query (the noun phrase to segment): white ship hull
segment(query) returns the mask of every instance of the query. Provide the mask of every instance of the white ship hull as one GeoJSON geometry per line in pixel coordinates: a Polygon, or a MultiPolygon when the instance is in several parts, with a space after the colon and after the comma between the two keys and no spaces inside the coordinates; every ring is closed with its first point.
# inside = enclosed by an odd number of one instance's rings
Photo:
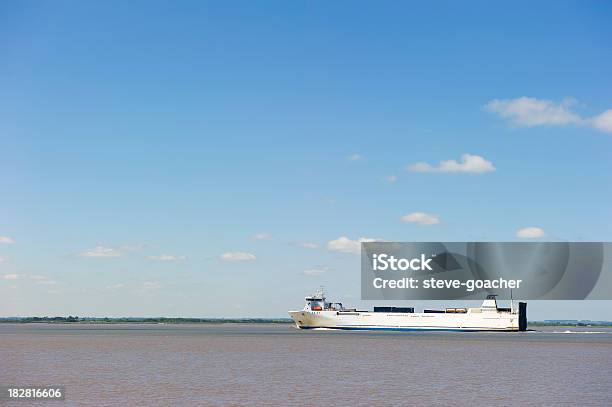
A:
{"type": "Polygon", "coordinates": [[[469,312],[461,314],[439,313],[386,313],[362,311],[356,312],[328,311],[311,311],[305,310],[288,312],[299,329],[313,329],[320,328],[350,330],[380,330],[403,331],[429,330],[444,331],[519,331],[519,319],[517,314],[490,312],[469,312]]]}
{"type": "Polygon", "coordinates": [[[448,308],[444,310],[426,310],[421,313],[415,313],[413,308],[404,307],[374,307],[374,311],[361,311],[354,309],[347,309],[342,304],[327,302],[322,289],[315,294],[306,298],[306,304],[301,311],[288,311],[297,328],[304,329],[372,330],[409,331],[525,331],[527,326],[526,311],[526,303],[519,303],[518,309],[514,309],[512,302],[510,308],[499,308],[494,295],[488,295],[480,307],[476,308],[448,308]]]}

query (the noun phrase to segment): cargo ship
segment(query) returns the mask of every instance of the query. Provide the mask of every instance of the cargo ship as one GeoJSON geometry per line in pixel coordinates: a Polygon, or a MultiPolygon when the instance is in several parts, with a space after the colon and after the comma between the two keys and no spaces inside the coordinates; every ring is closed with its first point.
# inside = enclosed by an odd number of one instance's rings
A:
{"type": "Polygon", "coordinates": [[[471,332],[480,331],[523,331],[527,329],[526,302],[519,302],[516,309],[511,299],[510,308],[498,307],[496,295],[492,294],[488,295],[479,308],[448,308],[441,310],[427,309],[417,314],[412,307],[374,307],[374,311],[362,311],[352,308],[346,308],[340,303],[333,303],[326,300],[324,291],[321,287],[314,295],[305,297],[306,304],[302,310],[288,312],[298,329],[370,330],[401,331],[467,331],[471,332]]]}

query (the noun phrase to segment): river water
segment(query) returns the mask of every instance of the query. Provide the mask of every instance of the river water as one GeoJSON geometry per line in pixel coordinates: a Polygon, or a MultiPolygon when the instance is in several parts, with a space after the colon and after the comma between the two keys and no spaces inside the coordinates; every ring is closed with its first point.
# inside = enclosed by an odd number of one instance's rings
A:
{"type": "Polygon", "coordinates": [[[612,406],[612,330],[605,328],[542,328],[538,331],[518,333],[416,333],[320,331],[300,331],[287,324],[112,325],[0,324],[0,385],[23,386],[60,385],[65,387],[65,401],[4,402],[5,405],[94,406],[286,405],[313,406],[329,405],[496,406],[502,405],[535,406],[577,405],[582,406],[612,406]]]}

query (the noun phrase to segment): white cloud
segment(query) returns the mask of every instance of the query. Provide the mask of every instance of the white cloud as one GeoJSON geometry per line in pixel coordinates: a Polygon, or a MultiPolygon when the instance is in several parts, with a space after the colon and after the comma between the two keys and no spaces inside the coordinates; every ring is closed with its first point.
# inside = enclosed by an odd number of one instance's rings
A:
{"type": "Polygon", "coordinates": [[[162,255],[156,256],[150,256],[148,257],[150,260],[166,262],[179,261],[185,260],[187,256],[180,256],[163,254],[162,255]]]}
{"type": "Polygon", "coordinates": [[[53,285],[58,284],[58,282],[47,277],[42,275],[27,275],[11,274],[7,274],[2,277],[5,280],[18,280],[24,278],[32,281],[37,284],[49,285],[53,285]]]}
{"type": "Polygon", "coordinates": [[[307,276],[318,276],[325,273],[328,270],[325,268],[315,268],[311,269],[308,269],[303,271],[302,274],[306,275],[307,276]]]}
{"type": "Polygon", "coordinates": [[[315,249],[319,248],[319,245],[315,243],[309,242],[303,242],[299,244],[300,246],[300,247],[308,249],[315,249]]]}
{"type": "Polygon", "coordinates": [[[49,285],[54,285],[58,284],[58,282],[54,280],[45,279],[43,280],[38,280],[35,282],[36,284],[49,285]]]}
{"type": "Polygon", "coordinates": [[[357,161],[362,159],[363,157],[359,154],[355,153],[348,157],[349,160],[352,161],[357,161]]]}
{"type": "Polygon", "coordinates": [[[152,248],[152,246],[146,243],[136,243],[134,244],[123,245],[118,249],[123,252],[136,252],[152,248]]]}
{"type": "Polygon", "coordinates": [[[0,236],[0,243],[5,244],[10,244],[14,243],[14,240],[12,238],[5,236],[0,236]]]}
{"type": "Polygon", "coordinates": [[[528,227],[517,230],[516,235],[516,237],[521,238],[538,238],[546,236],[544,230],[538,227],[528,227]]]}
{"type": "Polygon", "coordinates": [[[108,247],[101,246],[97,246],[90,250],[81,253],[78,255],[82,257],[97,258],[106,258],[119,257],[123,255],[123,253],[120,249],[108,247]]]}
{"type": "Polygon", "coordinates": [[[440,220],[438,216],[429,214],[422,212],[412,212],[414,213],[407,214],[401,217],[402,222],[415,223],[422,226],[439,224],[440,220]]]}
{"type": "Polygon", "coordinates": [[[228,262],[237,262],[252,261],[256,260],[256,256],[250,253],[244,252],[227,252],[225,253],[224,253],[220,256],[221,260],[228,262]]]}
{"type": "Polygon", "coordinates": [[[577,102],[572,98],[568,98],[559,103],[553,101],[528,97],[521,97],[514,99],[495,99],[488,102],[485,106],[486,110],[493,113],[515,125],[524,127],[547,126],[584,125],[603,132],[612,133],[612,109],[607,110],[596,116],[589,118],[585,118],[570,109],[577,102]]]}
{"type": "Polygon", "coordinates": [[[2,257],[0,257],[0,263],[7,261],[6,260],[6,258],[2,257]]]}
{"type": "Polygon", "coordinates": [[[162,288],[162,284],[160,282],[156,281],[146,281],[142,284],[142,288],[145,290],[156,290],[162,288]]]}
{"type": "Polygon", "coordinates": [[[328,250],[333,251],[345,253],[359,254],[360,252],[362,242],[373,242],[380,241],[379,239],[375,239],[362,237],[357,240],[352,240],[345,236],[342,236],[337,239],[329,241],[327,245],[328,250]]]}
{"type": "Polygon", "coordinates": [[[609,109],[598,115],[590,119],[590,123],[592,127],[603,132],[612,133],[612,109],[609,109]]]}
{"type": "Polygon", "coordinates": [[[33,280],[36,284],[49,285],[54,285],[58,284],[58,282],[47,277],[42,275],[31,275],[30,274],[29,279],[33,280]]]}
{"type": "Polygon", "coordinates": [[[485,106],[486,110],[496,114],[502,118],[506,119],[516,125],[530,127],[546,125],[553,126],[559,126],[571,124],[579,124],[582,120],[580,116],[569,109],[576,102],[572,99],[566,99],[560,103],[556,103],[552,101],[527,97],[521,97],[514,99],[495,99],[489,102],[485,106]]]}
{"type": "Polygon", "coordinates": [[[389,183],[393,183],[397,181],[397,176],[393,175],[389,175],[391,176],[386,177],[386,179],[389,183]]]}
{"type": "Polygon", "coordinates": [[[407,170],[413,172],[433,172],[437,169],[433,166],[425,162],[418,162],[416,163],[411,165],[407,167],[407,170]]]}
{"type": "Polygon", "coordinates": [[[254,240],[263,241],[267,241],[272,240],[272,236],[268,233],[263,232],[253,235],[252,238],[254,240]]]}
{"type": "Polygon", "coordinates": [[[437,166],[433,166],[425,162],[419,162],[412,165],[407,168],[410,172],[430,172],[453,173],[478,173],[491,172],[496,170],[492,163],[481,156],[469,154],[462,154],[460,162],[453,160],[442,160],[437,166]]]}
{"type": "Polygon", "coordinates": [[[123,283],[118,283],[105,287],[108,289],[112,290],[116,290],[121,289],[125,287],[125,284],[123,283]]]}

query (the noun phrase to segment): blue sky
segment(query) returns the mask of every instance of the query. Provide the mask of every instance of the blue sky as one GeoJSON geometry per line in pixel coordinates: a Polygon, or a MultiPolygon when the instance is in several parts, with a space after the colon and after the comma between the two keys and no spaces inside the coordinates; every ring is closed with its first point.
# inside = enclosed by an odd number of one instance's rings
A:
{"type": "MultiPolygon", "coordinates": [[[[5,2],[0,5],[0,187],[0,315],[67,314],[96,315],[283,316],[288,308],[301,307],[302,297],[321,284],[345,303],[372,306],[359,300],[359,261],[352,249],[360,237],[402,241],[539,240],[610,241],[612,230],[612,80],[612,6],[603,2],[424,3],[400,2],[91,2],[5,2]]],[[[530,319],[569,318],[612,319],[611,302],[530,303],[530,319]]]]}

